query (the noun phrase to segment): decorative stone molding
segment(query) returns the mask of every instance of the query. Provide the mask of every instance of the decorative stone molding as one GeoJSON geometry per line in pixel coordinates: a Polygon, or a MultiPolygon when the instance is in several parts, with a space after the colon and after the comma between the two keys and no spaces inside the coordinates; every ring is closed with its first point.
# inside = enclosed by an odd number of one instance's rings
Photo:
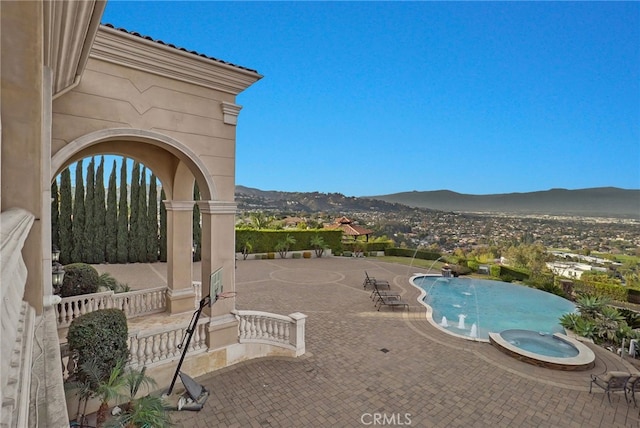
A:
{"type": "Polygon", "coordinates": [[[185,201],[167,200],[162,201],[165,205],[167,211],[192,211],[196,201],[185,201]]]}
{"type": "Polygon", "coordinates": [[[0,213],[0,284],[0,312],[2,316],[2,324],[0,334],[2,341],[0,364],[0,395],[1,401],[0,426],[26,426],[28,414],[33,340],[35,328],[35,310],[23,300],[27,277],[27,271],[22,254],[22,249],[34,221],[34,216],[25,210],[14,208],[0,213]]]}
{"type": "Polygon", "coordinates": [[[242,106],[235,104],[222,101],[221,105],[223,113],[223,123],[234,126],[237,125],[237,121],[239,113],[242,108],[242,106]]]}
{"type": "Polygon", "coordinates": [[[235,215],[237,212],[237,205],[235,202],[219,201],[197,201],[197,204],[202,214],[230,214],[235,215]]]}
{"type": "Polygon", "coordinates": [[[120,141],[124,140],[145,142],[162,148],[172,153],[178,153],[178,157],[184,162],[191,164],[201,172],[206,183],[206,189],[202,184],[199,189],[203,195],[207,189],[212,198],[217,198],[217,193],[216,186],[210,175],[206,174],[207,167],[196,153],[185,144],[171,137],[155,131],[132,128],[109,128],[96,131],[83,135],[68,143],[54,154],[51,159],[51,181],[64,169],[66,162],[76,154],[83,150],[96,144],[108,141],[120,141]]]}
{"type": "Polygon", "coordinates": [[[54,70],[53,93],[54,97],[58,96],[77,85],[84,70],[92,43],[98,30],[103,12],[107,1],[84,0],[86,1],[43,1],[44,35],[44,64],[54,70]]]}
{"type": "Polygon", "coordinates": [[[91,58],[100,60],[176,80],[236,95],[263,77],[257,72],[240,67],[171,46],[106,26],[100,26],[90,53],[91,58]]]}

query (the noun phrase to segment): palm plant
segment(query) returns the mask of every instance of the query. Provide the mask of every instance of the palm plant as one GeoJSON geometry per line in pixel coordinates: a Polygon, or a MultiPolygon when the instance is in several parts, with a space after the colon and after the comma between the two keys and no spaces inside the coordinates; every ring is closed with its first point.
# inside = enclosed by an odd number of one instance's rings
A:
{"type": "Polygon", "coordinates": [[[106,420],[109,403],[113,401],[118,401],[124,398],[121,391],[124,385],[123,369],[124,365],[124,361],[118,361],[106,378],[96,361],[93,359],[85,362],[81,365],[81,369],[89,383],[84,386],[89,390],[88,398],[96,398],[100,400],[100,406],[96,415],[96,426],[101,427],[106,420]]]}
{"type": "Polygon", "coordinates": [[[104,428],[164,428],[172,426],[168,412],[161,397],[149,395],[133,400],[130,409],[110,421],[104,428]]]}
{"type": "Polygon", "coordinates": [[[315,234],[310,240],[310,244],[314,250],[316,255],[316,257],[321,258],[325,250],[327,247],[324,241],[323,237],[318,234],[315,234]]]}
{"type": "Polygon", "coordinates": [[[281,258],[286,258],[286,256],[290,248],[290,246],[296,243],[296,239],[288,233],[283,239],[276,244],[275,249],[279,254],[281,258]]]}
{"type": "Polygon", "coordinates": [[[129,402],[124,406],[124,411],[115,418],[109,421],[106,426],[108,428],[162,428],[171,426],[170,418],[163,401],[161,397],[151,395],[147,395],[137,399],[136,397],[141,387],[145,387],[149,389],[156,386],[155,380],[145,374],[146,366],[141,370],[129,370],[123,377],[124,384],[128,388],[129,396],[129,402]]]}

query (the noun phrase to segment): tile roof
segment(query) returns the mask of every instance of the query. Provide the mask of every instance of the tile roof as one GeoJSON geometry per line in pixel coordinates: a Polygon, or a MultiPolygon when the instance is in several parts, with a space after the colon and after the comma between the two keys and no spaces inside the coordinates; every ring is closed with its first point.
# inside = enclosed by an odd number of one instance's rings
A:
{"type": "Polygon", "coordinates": [[[185,52],[193,54],[201,57],[207,59],[223,64],[227,65],[247,71],[255,73],[259,73],[256,70],[252,69],[228,62],[200,53],[196,51],[186,49],[157,39],[153,39],[152,37],[143,35],[139,33],[135,32],[129,31],[123,28],[116,28],[113,24],[105,23],[104,26],[110,28],[150,41],[175,49],[185,52]]]}

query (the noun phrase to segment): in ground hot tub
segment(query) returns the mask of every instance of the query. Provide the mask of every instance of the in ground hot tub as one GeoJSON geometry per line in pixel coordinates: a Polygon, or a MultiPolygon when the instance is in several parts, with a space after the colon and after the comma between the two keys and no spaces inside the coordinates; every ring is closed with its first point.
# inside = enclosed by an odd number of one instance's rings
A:
{"type": "Polygon", "coordinates": [[[527,330],[505,330],[499,333],[489,333],[490,342],[501,351],[515,358],[527,363],[542,367],[560,370],[573,371],[590,369],[594,366],[595,354],[585,345],[578,341],[560,333],[551,334],[527,330]]]}

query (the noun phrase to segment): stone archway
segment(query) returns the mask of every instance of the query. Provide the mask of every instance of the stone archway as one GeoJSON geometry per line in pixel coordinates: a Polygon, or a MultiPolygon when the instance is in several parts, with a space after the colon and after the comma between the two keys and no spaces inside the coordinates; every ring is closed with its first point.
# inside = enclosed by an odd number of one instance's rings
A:
{"type": "MultiPolygon", "coordinates": [[[[233,263],[236,237],[228,232],[234,230],[235,202],[217,201],[216,184],[206,166],[190,148],[176,139],[154,131],[124,128],[113,128],[96,131],[77,138],[66,145],[54,154],[51,159],[52,180],[65,168],[79,159],[98,154],[115,154],[135,159],[152,169],[163,185],[168,199],[164,202],[167,209],[168,291],[168,310],[171,314],[193,311],[194,291],[192,285],[192,212],[194,204],[192,198],[194,181],[198,181],[202,199],[199,204],[203,218],[202,231],[203,236],[202,255],[202,280],[205,296],[210,274],[220,267],[226,268],[225,290],[235,290],[233,263]]],[[[227,313],[234,308],[232,299],[231,306],[217,310],[219,316],[227,313]]]]}

